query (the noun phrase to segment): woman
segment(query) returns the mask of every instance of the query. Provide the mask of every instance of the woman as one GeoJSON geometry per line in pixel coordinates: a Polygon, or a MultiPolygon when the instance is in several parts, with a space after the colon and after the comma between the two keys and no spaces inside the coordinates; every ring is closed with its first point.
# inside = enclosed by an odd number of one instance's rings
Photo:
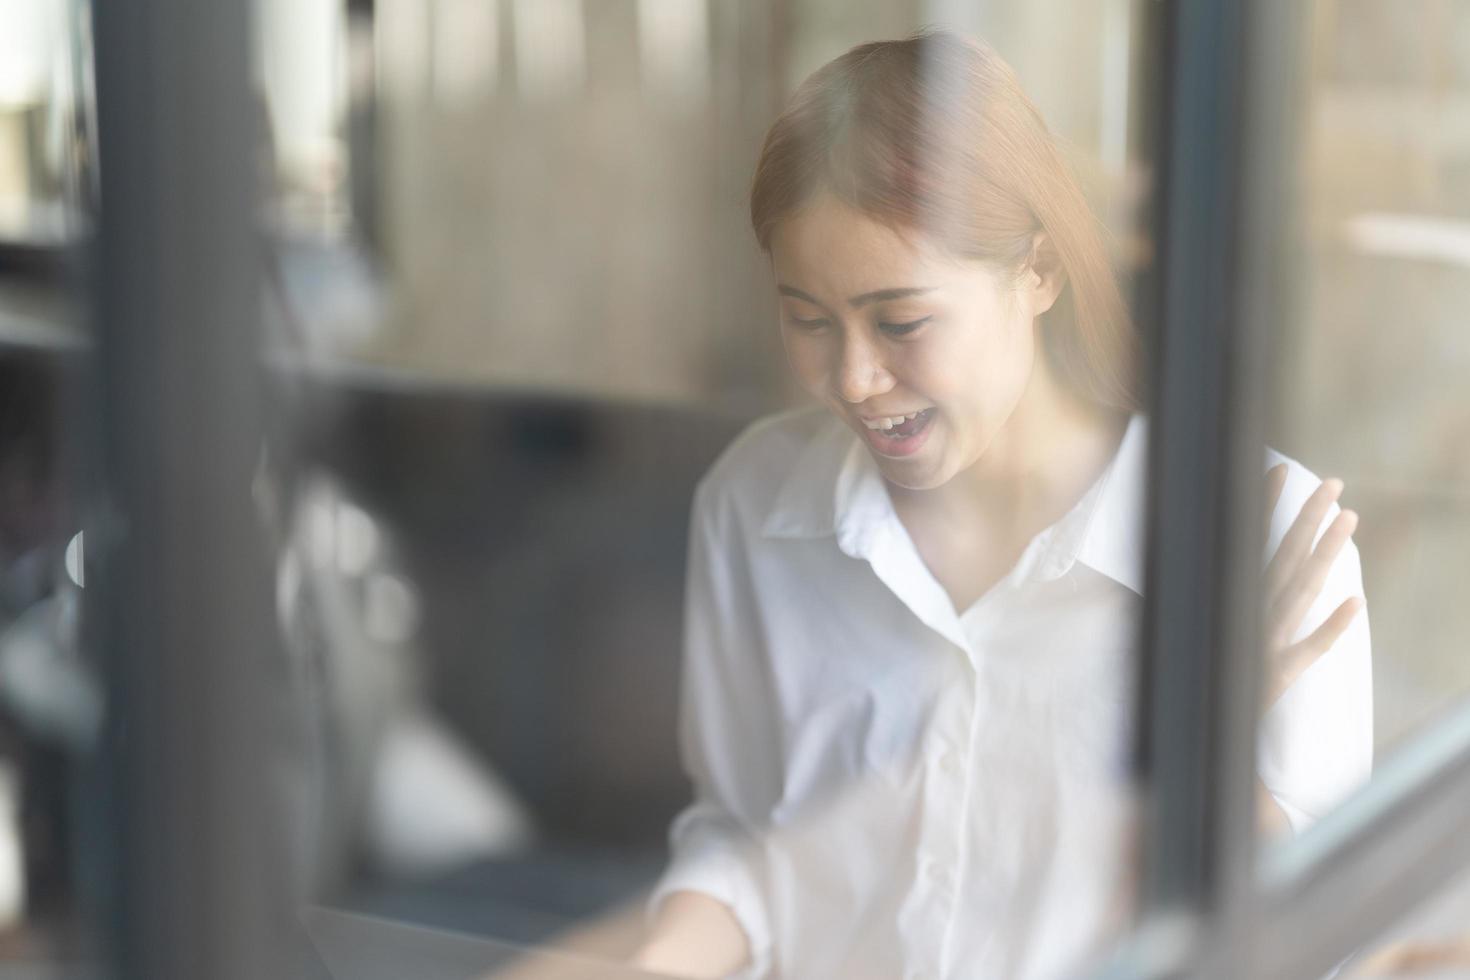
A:
{"type": "MultiPolygon", "coordinates": [[[[783,413],[754,424],[716,463],[695,493],[689,566],[681,744],[696,796],[672,827],[673,860],[651,903],[653,927],[638,964],[682,976],[801,977],[1053,977],[1080,966],[1127,916],[1125,753],[1142,568],[1142,496],[1147,424],[1138,411],[1137,347],[1096,225],[1036,111],[994,52],[946,33],[859,46],[811,75],[769,132],[754,180],[751,217],[780,294],[781,332],[791,369],[824,408],[783,413]]],[[[1366,775],[1372,748],[1367,629],[1350,513],[1334,506],[1341,486],[1271,453],[1270,710],[1262,724],[1261,820],[1303,826],[1366,775]]]]}

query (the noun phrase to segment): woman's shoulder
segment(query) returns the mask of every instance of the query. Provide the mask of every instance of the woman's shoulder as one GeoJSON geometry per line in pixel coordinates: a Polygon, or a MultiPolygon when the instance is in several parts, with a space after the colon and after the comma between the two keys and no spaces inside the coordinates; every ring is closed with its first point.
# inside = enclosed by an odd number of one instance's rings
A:
{"type": "Polygon", "coordinates": [[[788,409],[760,417],[745,427],[718,456],[700,480],[695,491],[696,504],[726,508],[731,507],[750,514],[764,513],[775,500],[787,476],[810,449],[815,439],[833,434],[834,428],[846,429],[821,405],[788,409]]]}
{"type": "MultiPolygon", "coordinates": [[[[1286,465],[1286,476],[1280,496],[1271,515],[1266,554],[1274,554],[1282,539],[1308,499],[1323,482],[1323,478],[1298,460],[1275,448],[1267,446],[1264,451],[1261,488],[1264,493],[1264,475],[1277,465],[1286,465]]],[[[1135,427],[1146,445],[1149,428],[1148,415],[1139,414],[1134,416],[1135,427]]],[[[1319,529],[1320,534],[1341,510],[1334,502],[1319,529]]],[[[1344,550],[1344,557],[1355,566],[1357,562],[1356,550],[1351,541],[1344,550]]],[[[1344,493],[1351,495],[1351,486],[1344,493]]]]}

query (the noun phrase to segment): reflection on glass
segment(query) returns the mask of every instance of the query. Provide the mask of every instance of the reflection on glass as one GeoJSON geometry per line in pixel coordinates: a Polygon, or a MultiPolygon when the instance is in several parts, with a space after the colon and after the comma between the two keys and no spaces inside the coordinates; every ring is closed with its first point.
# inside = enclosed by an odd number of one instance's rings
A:
{"type": "Polygon", "coordinates": [[[1017,77],[995,51],[950,32],[858,46],[810,75],[767,134],[749,200],[756,239],[769,258],[787,366],[816,406],[768,416],[744,431],[702,480],[694,497],[686,599],[681,747],[696,797],[672,824],[673,859],[651,898],[652,932],[636,962],[683,976],[1048,977],[1080,970],[1131,920],[1129,752],[1141,574],[1148,422],[1140,413],[1138,347],[1095,216],[1017,77]]]}
{"type": "MultiPolygon", "coordinates": [[[[267,302],[279,425],[261,469],[261,506],[275,540],[275,600],[291,703],[269,720],[293,750],[282,774],[299,896],[339,907],[311,920],[359,956],[404,955],[435,934],[442,954],[515,975],[615,976],[617,960],[688,975],[1055,977],[1085,966],[1131,923],[1135,804],[1128,766],[1148,449],[1135,335],[1118,285],[1149,259],[1132,210],[1148,186],[1133,89],[1137,1],[992,3],[871,1],[257,0],[260,128],[267,189],[267,302]],[[848,48],[937,20],[956,32],[848,48]],[[369,259],[362,197],[382,208],[369,259]],[[444,930],[494,938],[469,952],[444,930]]],[[[1374,744],[1390,745],[1468,690],[1458,572],[1470,532],[1470,408],[1463,393],[1467,244],[1464,148],[1433,124],[1460,111],[1469,80],[1449,46],[1464,15],[1442,3],[1435,31],[1348,0],[1317,4],[1317,64],[1309,121],[1300,327],[1279,339],[1279,406],[1265,463],[1268,681],[1257,800],[1264,828],[1301,831],[1367,777],[1374,744]],[[1383,654],[1370,666],[1364,577],[1383,654]]],[[[93,742],[104,709],[75,639],[85,548],[56,485],[45,401],[5,359],[0,444],[0,928],[66,905],[70,760],[93,742]]],[[[61,4],[0,0],[0,238],[63,240],[86,156],[84,31],[61,4]]]]}
{"type": "MultiPolygon", "coordinates": [[[[440,864],[382,859],[386,841],[410,857],[434,849],[421,818],[480,820],[468,795],[412,779],[370,800],[333,902],[340,907],[697,975],[770,965],[778,976],[1052,975],[1087,963],[1131,920],[1132,803],[1127,762],[1148,424],[1138,412],[1136,345],[1118,283],[1141,257],[1129,189],[1142,186],[1131,85],[1132,4],[1088,11],[1071,31],[1024,6],[943,5],[965,32],[995,33],[1061,138],[1050,136],[1002,59],[947,34],[923,57],[916,42],[867,90],[890,110],[865,140],[851,127],[824,145],[819,115],[786,119],[793,160],[758,163],[765,133],[796,82],[858,41],[906,35],[942,5],[810,2],[778,4],[511,2],[478,8],[435,0],[378,4],[385,266],[394,283],[391,323],[356,353],[387,368],[337,377],[310,457],[337,480],[340,499],[297,529],[321,573],[319,603],[340,592],[355,603],[330,642],[364,685],[401,655],[412,667],[410,716],[440,721],[525,818],[511,846],[440,864]],[[683,726],[674,718],[682,646],[686,658],[683,726]],[[813,394],[823,404],[748,422],[813,394]],[[377,529],[376,548],[363,547],[355,512],[377,529]],[[758,173],[756,239],[750,225],[751,173],[758,173]],[[689,895],[726,908],[704,917],[689,895]],[[667,958],[693,946],[703,962],[667,958]]],[[[460,770],[414,762],[434,738],[389,742],[381,717],[361,712],[357,757],[340,772],[460,770]]],[[[301,597],[305,556],[280,576],[301,597]]]]}
{"type": "MultiPolygon", "coordinates": [[[[1470,528],[1470,391],[1463,382],[1470,364],[1462,317],[1470,288],[1470,188],[1464,179],[1470,160],[1457,122],[1470,104],[1470,81],[1455,41],[1470,24],[1464,5],[1428,5],[1423,19],[1403,19],[1376,4],[1326,0],[1311,5],[1311,58],[1307,65],[1292,215],[1300,240],[1282,277],[1293,286],[1285,330],[1273,338],[1274,409],[1268,422],[1271,443],[1317,470],[1343,478],[1342,504],[1362,515],[1353,541],[1329,587],[1365,593],[1372,616],[1371,682],[1367,676],[1367,613],[1302,680],[1303,687],[1337,691],[1341,711],[1317,736],[1320,746],[1295,763],[1322,769],[1336,785],[1306,809],[1315,818],[1333,808],[1353,782],[1348,765],[1365,779],[1370,755],[1389,765],[1395,748],[1470,694],[1465,645],[1470,623],[1461,595],[1470,528]]],[[[1324,602],[1307,617],[1320,622],[1331,610],[1324,602]]],[[[1284,755],[1266,764],[1293,765],[1284,755]]]]}

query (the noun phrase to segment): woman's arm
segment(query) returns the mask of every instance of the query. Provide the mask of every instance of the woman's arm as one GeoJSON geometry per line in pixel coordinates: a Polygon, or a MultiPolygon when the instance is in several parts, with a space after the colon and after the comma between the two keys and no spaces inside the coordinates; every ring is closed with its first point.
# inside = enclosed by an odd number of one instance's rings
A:
{"type": "Polygon", "coordinates": [[[693,497],[686,583],[679,735],[680,758],[692,784],[694,798],[670,827],[671,861],[649,901],[651,931],[633,962],[648,969],[694,977],[717,977],[735,973],[763,976],[769,968],[772,933],[761,883],[761,829],[780,790],[780,751],[773,695],[760,660],[761,639],[754,630],[761,619],[750,584],[744,536],[731,504],[702,481],[693,497]]]}
{"type": "Polygon", "coordinates": [[[749,943],[731,909],[721,902],[692,890],[672,893],[663,903],[647,940],[631,960],[633,965],[650,971],[688,978],[722,978],[749,963],[749,943]]]}
{"type": "Polygon", "coordinates": [[[1257,833],[1258,839],[1269,839],[1283,834],[1289,831],[1291,826],[1287,815],[1268,790],[1258,774],[1255,781],[1256,795],[1257,833]]]}

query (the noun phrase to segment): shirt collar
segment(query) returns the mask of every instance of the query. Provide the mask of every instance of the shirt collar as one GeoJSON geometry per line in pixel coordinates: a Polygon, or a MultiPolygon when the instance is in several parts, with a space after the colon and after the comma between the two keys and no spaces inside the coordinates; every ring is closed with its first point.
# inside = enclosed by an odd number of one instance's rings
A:
{"type": "Polygon", "coordinates": [[[1139,595],[1143,595],[1146,548],[1145,510],[1147,503],[1148,449],[1148,421],[1143,415],[1134,413],[1113,460],[1102,479],[1101,492],[1087,526],[1077,559],[1097,571],[1112,578],[1139,595]]]}
{"type": "Polygon", "coordinates": [[[763,536],[781,538],[809,538],[833,534],[836,528],[838,495],[842,475],[851,468],[848,458],[853,447],[862,448],[855,435],[835,418],[827,417],[807,443],[784,478],[762,528],[763,536]]]}
{"type": "MultiPolygon", "coordinates": [[[[764,537],[809,538],[834,535],[841,550],[856,557],[866,557],[896,516],[876,465],[856,434],[834,418],[818,429],[785,478],[762,527],[764,537]]],[[[1061,576],[1078,560],[1142,596],[1145,547],[1143,538],[1149,428],[1145,417],[1135,413],[1130,420],[1115,456],[1100,478],[1069,514],[1041,533],[1032,574],[1045,580],[1061,576]]]]}

